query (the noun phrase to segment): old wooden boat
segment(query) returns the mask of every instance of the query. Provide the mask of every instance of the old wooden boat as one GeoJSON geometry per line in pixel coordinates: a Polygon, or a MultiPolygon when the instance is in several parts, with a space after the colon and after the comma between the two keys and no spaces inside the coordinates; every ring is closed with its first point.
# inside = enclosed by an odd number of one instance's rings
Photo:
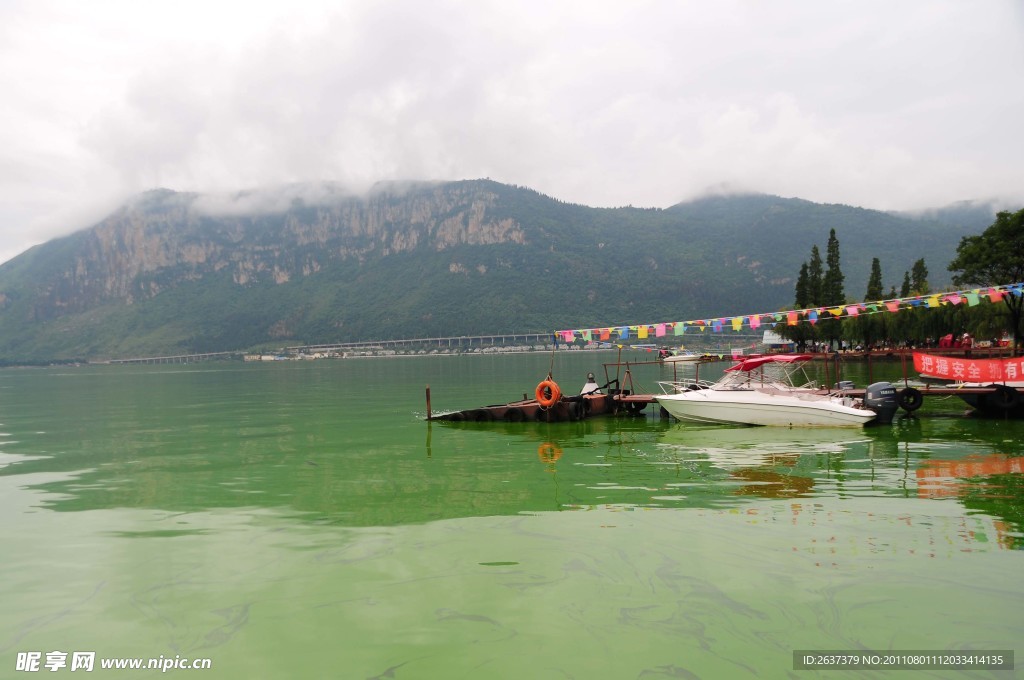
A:
{"type": "Polygon", "coordinates": [[[482,406],[464,410],[434,414],[430,409],[430,393],[427,387],[427,419],[441,421],[468,421],[485,422],[492,421],[515,422],[570,422],[617,413],[621,410],[629,412],[639,412],[649,399],[641,403],[618,389],[618,380],[612,380],[604,385],[597,385],[591,372],[588,376],[588,381],[579,394],[565,395],[550,375],[536,386],[533,399],[524,394],[523,399],[501,404],[482,406]]]}

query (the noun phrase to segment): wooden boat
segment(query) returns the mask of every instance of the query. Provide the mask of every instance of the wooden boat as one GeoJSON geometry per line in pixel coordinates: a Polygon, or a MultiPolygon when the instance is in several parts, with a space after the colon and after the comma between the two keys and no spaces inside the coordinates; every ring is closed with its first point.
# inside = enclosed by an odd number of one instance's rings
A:
{"type": "Polygon", "coordinates": [[[641,410],[628,401],[628,395],[617,389],[618,381],[611,381],[604,386],[599,386],[591,380],[578,395],[567,396],[563,394],[557,384],[550,376],[537,385],[534,398],[526,398],[508,403],[484,406],[459,411],[434,414],[430,412],[430,392],[427,388],[428,420],[460,422],[464,421],[487,422],[492,421],[515,422],[571,422],[615,413],[622,409],[637,412],[641,410]],[[613,384],[617,387],[610,389],[613,384]]]}

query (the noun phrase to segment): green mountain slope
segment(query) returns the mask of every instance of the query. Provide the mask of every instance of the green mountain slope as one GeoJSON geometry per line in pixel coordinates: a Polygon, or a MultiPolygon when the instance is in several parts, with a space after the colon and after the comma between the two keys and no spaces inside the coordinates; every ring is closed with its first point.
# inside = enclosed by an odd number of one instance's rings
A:
{"type": "Polygon", "coordinates": [[[872,257],[880,257],[886,286],[898,284],[915,259],[925,257],[935,286],[948,281],[945,269],[961,236],[982,229],[855,208],[759,195],[708,198],[663,209],[600,209],[564,203],[525,188],[481,180],[449,183],[385,184],[364,196],[349,195],[330,186],[290,187],[283,191],[242,193],[229,199],[159,190],[145,193],[93,227],[41,245],[0,266],[0,361],[79,357],[104,358],[232,350],[270,343],[278,345],[551,330],[559,328],[689,319],[775,310],[792,303],[795,274],[815,243],[823,250],[830,228],[837,229],[849,299],[862,298],[872,257]]]}

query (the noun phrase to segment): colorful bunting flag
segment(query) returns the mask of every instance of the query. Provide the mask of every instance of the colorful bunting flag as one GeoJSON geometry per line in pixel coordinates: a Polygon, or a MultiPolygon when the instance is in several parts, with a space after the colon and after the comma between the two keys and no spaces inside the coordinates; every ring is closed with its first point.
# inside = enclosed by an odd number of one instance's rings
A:
{"type": "Polygon", "coordinates": [[[966,304],[971,307],[978,305],[983,297],[992,302],[1000,302],[1006,294],[1017,296],[1024,296],[1024,282],[984,288],[919,296],[833,307],[761,313],[744,316],[699,320],[668,322],[650,325],[624,326],[595,329],[567,330],[556,331],[553,338],[556,342],[562,340],[571,344],[577,336],[589,342],[597,334],[602,341],[609,341],[613,332],[622,340],[629,339],[631,330],[640,338],[647,338],[652,331],[656,337],[664,337],[670,327],[675,336],[683,335],[687,325],[696,326],[703,332],[709,325],[716,334],[722,332],[725,324],[729,324],[733,331],[740,332],[746,323],[754,331],[762,325],[762,316],[766,323],[785,321],[789,325],[797,325],[803,316],[810,324],[815,324],[823,314],[829,314],[833,317],[855,317],[862,313],[873,314],[885,310],[895,313],[906,307],[939,307],[943,304],[966,304]]]}

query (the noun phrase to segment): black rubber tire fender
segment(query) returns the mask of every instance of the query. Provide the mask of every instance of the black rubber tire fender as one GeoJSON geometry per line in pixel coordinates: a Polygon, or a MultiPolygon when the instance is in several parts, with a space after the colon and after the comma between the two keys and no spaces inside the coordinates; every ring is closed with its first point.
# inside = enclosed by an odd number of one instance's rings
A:
{"type": "Polygon", "coordinates": [[[515,407],[509,407],[504,414],[504,419],[509,422],[521,422],[525,420],[525,415],[521,408],[515,407]]]}
{"type": "Polygon", "coordinates": [[[1009,411],[1015,409],[1020,403],[1020,395],[1016,389],[1007,385],[995,385],[995,389],[993,393],[986,396],[986,404],[1003,411],[1009,411]]]}
{"type": "Polygon", "coordinates": [[[898,398],[898,405],[906,412],[911,413],[919,409],[923,403],[923,396],[919,389],[912,387],[907,387],[900,391],[898,398]]]}

